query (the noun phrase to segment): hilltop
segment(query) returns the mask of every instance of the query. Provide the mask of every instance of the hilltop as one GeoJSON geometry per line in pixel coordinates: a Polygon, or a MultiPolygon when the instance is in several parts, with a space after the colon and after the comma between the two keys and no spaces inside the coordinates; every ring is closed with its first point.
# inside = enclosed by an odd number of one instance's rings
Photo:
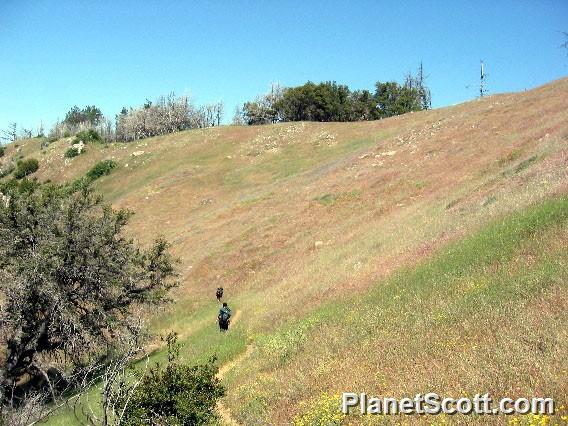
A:
{"type": "Polygon", "coordinates": [[[174,294],[177,303],[151,320],[154,331],[176,330],[185,344],[183,357],[191,361],[204,359],[216,352],[222,365],[242,355],[223,376],[229,390],[225,403],[235,419],[246,424],[275,424],[308,421],[327,414],[337,392],[360,391],[398,396],[429,390],[455,395],[485,391],[504,396],[552,395],[566,402],[567,319],[568,244],[568,78],[526,92],[492,96],[446,108],[417,112],[377,121],[350,123],[295,122],[261,126],[223,126],[189,131],[128,143],[85,146],[87,152],[69,160],[63,156],[71,141],[63,138],[41,150],[39,139],[8,145],[5,156],[18,154],[39,159],[38,179],[64,183],[82,176],[100,159],[114,159],[119,167],[94,185],[113,206],[129,208],[136,212],[128,231],[144,244],[160,233],[173,244],[173,251],[181,260],[181,285],[174,294]],[[241,312],[239,321],[227,336],[220,336],[215,324],[215,287],[223,286],[230,305],[241,312]]]}

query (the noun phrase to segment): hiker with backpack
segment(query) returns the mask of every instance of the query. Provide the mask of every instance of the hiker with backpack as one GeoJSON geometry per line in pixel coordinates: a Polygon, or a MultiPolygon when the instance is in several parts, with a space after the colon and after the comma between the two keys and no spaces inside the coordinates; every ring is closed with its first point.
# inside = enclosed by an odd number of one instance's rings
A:
{"type": "Polygon", "coordinates": [[[218,316],[218,320],[220,331],[223,332],[228,330],[230,321],[231,313],[231,311],[226,302],[224,302],[222,307],[219,312],[218,316]]]}
{"type": "Polygon", "coordinates": [[[223,293],[224,289],[222,287],[218,287],[216,291],[216,296],[218,301],[220,302],[223,295],[223,293]]]}

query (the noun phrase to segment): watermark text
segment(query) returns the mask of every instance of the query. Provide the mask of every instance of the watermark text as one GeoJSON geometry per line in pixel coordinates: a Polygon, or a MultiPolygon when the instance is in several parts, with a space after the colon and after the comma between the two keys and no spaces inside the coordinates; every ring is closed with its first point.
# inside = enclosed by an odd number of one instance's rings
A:
{"type": "Polygon", "coordinates": [[[353,413],[357,411],[361,414],[424,414],[428,415],[447,414],[477,414],[481,415],[512,414],[554,414],[554,400],[550,398],[541,398],[537,397],[512,399],[513,398],[503,398],[495,400],[488,394],[477,394],[472,397],[462,397],[458,398],[442,397],[435,393],[417,394],[412,398],[373,397],[363,393],[343,393],[341,408],[344,414],[353,413]]]}

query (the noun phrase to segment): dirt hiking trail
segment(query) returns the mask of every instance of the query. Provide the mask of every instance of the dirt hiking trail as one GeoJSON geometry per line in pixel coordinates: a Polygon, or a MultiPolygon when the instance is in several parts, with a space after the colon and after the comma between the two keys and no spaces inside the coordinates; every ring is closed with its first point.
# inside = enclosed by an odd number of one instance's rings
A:
{"type": "MultiPolygon", "coordinates": [[[[216,376],[221,381],[228,372],[245,359],[252,353],[253,348],[252,344],[248,344],[245,351],[232,360],[221,366],[216,376]]],[[[221,423],[224,426],[242,426],[232,415],[229,409],[220,401],[217,404],[217,411],[220,417],[221,423]]],[[[242,312],[241,310],[237,310],[231,322],[231,328],[237,323],[241,316],[242,312]]]]}

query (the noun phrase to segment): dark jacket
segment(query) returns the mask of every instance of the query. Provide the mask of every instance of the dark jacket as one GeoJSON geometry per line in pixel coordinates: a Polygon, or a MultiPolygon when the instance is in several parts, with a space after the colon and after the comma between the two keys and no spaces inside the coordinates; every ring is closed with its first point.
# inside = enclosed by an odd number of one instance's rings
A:
{"type": "Polygon", "coordinates": [[[231,311],[229,307],[222,307],[219,312],[218,318],[221,320],[227,321],[230,319],[231,315],[231,311]]]}

